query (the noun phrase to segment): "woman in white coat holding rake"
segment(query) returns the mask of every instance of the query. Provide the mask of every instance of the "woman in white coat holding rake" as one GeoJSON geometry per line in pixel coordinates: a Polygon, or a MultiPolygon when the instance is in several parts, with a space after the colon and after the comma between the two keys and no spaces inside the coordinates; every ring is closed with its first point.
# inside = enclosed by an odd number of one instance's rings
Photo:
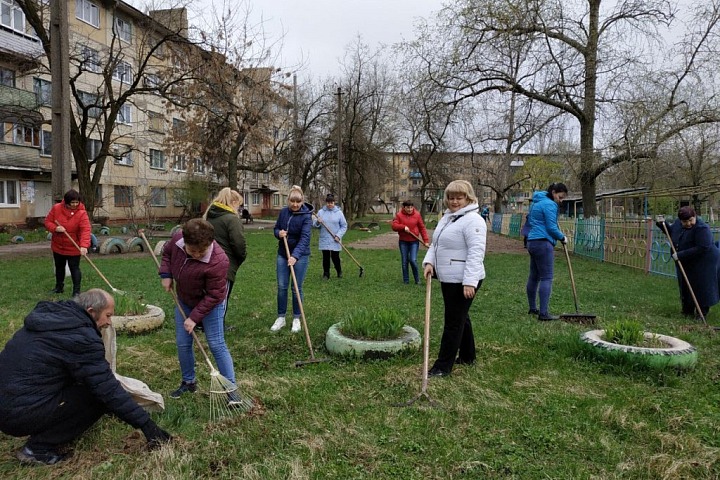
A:
{"type": "Polygon", "coordinates": [[[486,245],[487,226],[480,214],[476,196],[470,183],[463,180],[457,180],[450,183],[445,189],[444,200],[447,209],[434,232],[431,245],[427,252],[423,261],[425,278],[430,275],[440,280],[444,303],[444,328],[438,357],[427,375],[442,377],[450,375],[455,364],[473,365],[476,358],[475,345],[469,311],[476,293],[485,277],[484,260],[486,245]]]}

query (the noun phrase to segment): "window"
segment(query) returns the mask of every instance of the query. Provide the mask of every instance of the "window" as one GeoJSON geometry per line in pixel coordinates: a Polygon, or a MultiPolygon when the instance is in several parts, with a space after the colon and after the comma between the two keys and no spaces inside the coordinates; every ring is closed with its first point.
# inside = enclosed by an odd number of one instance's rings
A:
{"type": "Polygon", "coordinates": [[[173,169],[176,171],[184,172],[187,171],[187,160],[185,156],[186,155],[175,155],[173,169]]]}
{"type": "Polygon", "coordinates": [[[260,203],[260,194],[258,193],[252,193],[252,205],[259,205],[260,203]]]}
{"type": "Polygon", "coordinates": [[[158,89],[160,85],[160,78],[157,74],[147,73],[144,78],[144,85],[147,89],[148,88],[158,89]]]}
{"type": "Polygon", "coordinates": [[[86,145],[86,153],[88,160],[92,161],[92,160],[96,159],[100,152],[103,143],[99,140],[93,139],[88,139],[86,145]]]}
{"type": "Polygon", "coordinates": [[[133,187],[129,186],[123,186],[116,185],[114,188],[114,203],[116,207],[129,207],[133,206],[133,187]]]}
{"type": "Polygon", "coordinates": [[[159,113],[149,111],[147,112],[148,118],[148,130],[155,132],[164,133],[164,128],[165,124],[163,115],[159,113]]]}
{"type": "Polygon", "coordinates": [[[33,88],[37,99],[38,105],[43,105],[47,106],[51,105],[52,89],[51,82],[40,78],[33,78],[33,88]]]}
{"type": "Polygon", "coordinates": [[[124,103],[126,104],[121,105],[118,111],[117,122],[128,125],[132,123],[132,110],[130,104],[124,103]]]}
{"type": "Polygon", "coordinates": [[[52,152],[52,132],[43,130],[41,132],[41,155],[46,156],[51,156],[52,152]]]}
{"type": "Polygon", "coordinates": [[[98,183],[95,193],[95,206],[98,207],[103,207],[104,199],[102,193],[102,185],[98,183]]]}
{"type": "Polygon", "coordinates": [[[276,194],[273,194],[272,201],[273,206],[276,207],[280,206],[280,196],[278,193],[274,193],[276,194]]]}
{"type": "Polygon", "coordinates": [[[150,161],[150,167],[156,169],[165,169],[165,161],[164,152],[160,150],[150,149],[149,153],[150,161]]]}
{"type": "Polygon", "coordinates": [[[174,199],[172,204],[176,207],[184,207],[186,204],[187,200],[187,194],[185,190],[183,189],[175,189],[173,193],[174,199]]]}
{"type": "Polygon", "coordinates": [[[18,181],[14,180],[4,180],[0,179],[0,206],[19,206],[18,190],[18,181]]]}
{"type": "Polygon", "coordinates": [[[12,70],[6,68],[0,67],[0,85],[8,86],[11,87],[15,87],[15,72],[12,70]]]}
{"type": "Polygon", "coordinates": [[[150,197],[149,201],[151,206],[160,206],[162,207],[167,206],[166,189],[157,187],[152,187],[151,190],[150,197]]]}
{"type": "Polygon", "coordinates": [[[123,18],[119,17],[115,17],[115,34],[122,40],[126,42],[130,43],[132,39],[132,24],[127,20],[123,18]]]}
{"type": "Polygon", "coordinates": [[[89,0],[76,0],[76,18],[77,18],[99,29],[99,8],[89,0]]]}
{"type": "Polygon", "coordinates": [[[101,67],[98,50],[92,48],[87,46],[83,46],[81,53],[81,70],[88,71],[96,73],[100,72],[101,67]]]}
{"type": "Polygon", "coordinates": [[[113,145],[113,155],[115,159],[115,164],[120,165],[131,166],[133,165],[132,154],[132,150],[130,146],[124,145],[113,145]]]}
{"type": "Polygon", "coordinates": [[[102,110],[100,107],[100,101],[97,95],[81,91],[78,91],[78,113],[83,114],[83,110],[87,108],[87,115],[92,118],[97,118],[101,116],[102,110]]]}
{"type": "Polygon", "coordinates": [[[206,172],[206,167],[204,163],[201,159],[200,159],[195,158],[193,162],[193,172],[196,174],[200,175],[204,175],[206,172]]]}
{"type": "Polygon", "coordinates": [[[36,127],[19,124],[15,124],[13,128],[13,143],[17,145],[40,147],[40,130],[36,127]]]}
{"type": "Polygon", "coordinates": [[[132,69],[131,65],[127,62],[123,61],[119,61],[116,66],[113,72],[113,79],[120,81],[120,82],[128,84],[132,82],[132,69]]]}
{"type": "Polygon", "coordinates": [[[5,26],[22,33],[25,33],[25,17],[20,7],[15,4],[13,0],[0,0],[0,23],[5,26]]]}
{"type": "Polygon", "coordinates": [[[173,118],[173,134],[177,136],[184,135],[186,132],[186,122],[177,118],[173,118]]]}

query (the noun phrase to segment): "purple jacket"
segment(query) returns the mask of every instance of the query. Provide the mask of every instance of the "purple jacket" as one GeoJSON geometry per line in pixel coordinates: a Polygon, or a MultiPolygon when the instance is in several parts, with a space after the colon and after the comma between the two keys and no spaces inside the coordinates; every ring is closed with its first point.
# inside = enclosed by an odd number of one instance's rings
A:
{"type": "Polygon", "coordinates": [[[178,297],[184,304],[192,308],[189,318],[196,323],[201,323],[204,318],[214,308],[226,299],[227,275],[229,263],[227,256],[219,244],[214,240],[206,254],[201,260],[195,260],[185,252],[182,231],[178,231],[163,248],[161,266],[159,274],[161,278],[170,278],[174,280],[178,297]]]}

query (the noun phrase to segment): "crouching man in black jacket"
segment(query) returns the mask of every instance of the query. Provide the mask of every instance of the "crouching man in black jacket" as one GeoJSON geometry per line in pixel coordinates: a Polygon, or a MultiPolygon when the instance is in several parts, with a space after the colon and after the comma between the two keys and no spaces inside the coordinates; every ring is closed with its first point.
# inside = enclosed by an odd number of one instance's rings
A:
{"type": "Polygon", "coordinates": [[[68,301],[40,302],[24,321],[24,325],[8,342],[0,354],[0,430],[12,436],[30,436],[24,447],[17,452],[17,458],[23,463],[52,465],[66,458],[60,449],[77,438],[107,413],[112,414],[135,428],[141,428],[151,447],[170,441],[170,435],[158,427],[117,381],[105,357],[105,351],[99,328],[110,325],[115,303],[113,297],[102,289],[91,289],[68,301]]]}

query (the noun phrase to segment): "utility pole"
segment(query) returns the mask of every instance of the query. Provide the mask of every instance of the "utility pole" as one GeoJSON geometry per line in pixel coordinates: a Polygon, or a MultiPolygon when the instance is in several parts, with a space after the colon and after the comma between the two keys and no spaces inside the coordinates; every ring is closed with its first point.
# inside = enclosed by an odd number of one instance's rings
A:
{"type": "Polygon", "coordinates": [[[342,206],[343,201],[342,190],[343,165],[342,146],[342,92],[341,87],[338,87],[336,95],[337,95],[337,147],[338,172],[337,177],[337,194],[342,206]]]}
{"type": "Polygon", "coordinates": [[[293,144],[292,146],[293,150],[292,157],[293,167],[292,182],[299,185],[302,178],[300,143],[300,131],[298,123],[298,103],[297,80],[297,76],[296,72],[293,76],[293,144]]]}
{"type": "Polygon", "coordinates": [[[69,55],[69,34],[67,1],[52,1],[51,6],[50,39],[51,43],[51,53],[50,60],[52,88],[51,108],[52,142],[52,155],[51,159],[52,169],[51,180],[53,200],[59,202],[71,186],[70,120],[69,55]]]}

